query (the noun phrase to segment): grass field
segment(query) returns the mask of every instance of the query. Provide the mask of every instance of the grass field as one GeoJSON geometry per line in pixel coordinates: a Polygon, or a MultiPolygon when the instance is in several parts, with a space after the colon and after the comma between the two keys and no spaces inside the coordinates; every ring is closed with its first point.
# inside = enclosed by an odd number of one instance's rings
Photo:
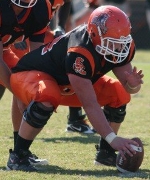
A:
{"type": "Polygon", "coordinates": [[[8,159],[8,152],[10,148],[13,148],[13,137],[11,119],[11,111],[10,107],[11,103],[11,94],[7,91],[1,101],[0,106],[0,124],[1,128],[0,133],[0,180],[52,180],[50,179],[59,180],[100,180],[98,179],[107,180],[129,180],[133,179],[137,180],[150,179],[150,110],[150,52],[146,51],[137,51],[135,57],[134,65],[143,70],[144,74],[145,74],[143,86],[141,90],[138,94],[132,96],[132,100],[127,107],[127,115],[125,120],[119,132],[119,135],[125,137],[129,138],[136,137],[140,137],[144,144],[145,154],[144,159],[139,171],[135,173],[123,174],[117,172],[116,168],[103,166],[94,166],[93,162],[94,160],[96,151],[94,146],[99,142],[99,135],[81,135],[77,133],[66,133],[65,130],[67,121],[66,117],[68,113],[68,109],[65,107],[59,107],[56,113],[52,117],[41,133],[39,134],[31,147],[31,151],[33,152],[41,158],[45,158],[49,160],[50,165],[41,167],[41,171],[37,173],[28,173],[16,171],[5,171],[6,163],[8,159]]]}

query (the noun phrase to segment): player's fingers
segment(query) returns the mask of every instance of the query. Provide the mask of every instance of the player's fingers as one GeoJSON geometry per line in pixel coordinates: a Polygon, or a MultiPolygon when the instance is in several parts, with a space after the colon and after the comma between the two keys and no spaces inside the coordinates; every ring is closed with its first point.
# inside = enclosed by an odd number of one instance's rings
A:
{"type": "Polygon", "coordinates": [[[139,146],[138,142],[134,141],[136,140],[131,140],[132,142],[130,143],[136,146],[139,146]]]}
{"type": "Polygon", "coordinates": [[[135,72],[133,73],[137,72],[137,69],[134,65],[132,72],[135,72]]]}
{"type": "Polygon", "coordinates": [[[141,74],[143,73],[142,70],[140,70],[136,73],[141,74]]]}
{"type": "Polygon", "coordinates": [[[125,151],[119,150],[119,152],[121,156],[125,161],[126,159],[126,158],[124,154],[124,152],[125,151]]]}
{"type": "Polygon", "coordinates": [[[127,154],[131,157],[134,156],[132,155],[136,153],[135,150],[133,150],[130,146],[128,147],[124,147],[123,149],[124,155],[126,153],[127,154]]]}

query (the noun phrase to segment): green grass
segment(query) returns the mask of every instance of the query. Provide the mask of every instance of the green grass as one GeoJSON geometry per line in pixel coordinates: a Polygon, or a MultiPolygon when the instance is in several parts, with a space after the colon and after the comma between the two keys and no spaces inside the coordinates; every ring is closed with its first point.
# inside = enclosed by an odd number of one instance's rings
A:
{"type": "Polygon", "coordinates": [[[94,146],[99,142],[99,135],[81,135],[77,133],[69,134],[65,132],[66,125],[67,121],[66,117],[68,113],[68,108],[64,107],[59,107],[57,111],[51,118],[48,123],[43,130],[37,137],[31,147],[31,151],[40,157],[45,158],[49,160],[50,165],[41,167],[41,171],[37,173],[28,173],[16,171],[5,171],[5,166],[8,159],[8,150],[13,147],[13,138],[11,118],[11,94],[7,91],[1,101],[0,106],[0,124],[1,128],[0,133],[0,180],[49,180],[53,179],[58,180],[100,180],[98,179],[107,180],[121,180],[119,179],[129,180],[133,179],[137,180],[150,179],[150,110],[150,63],[150,51],[137,51],[135,56],[133,64],[139,68],[139,69],[143,69],[144,74],[145,74],[143,87],[139,93],[135,95],[132,95],[132,99],[127,108],[127,115],[125,120],[120,129],[119,134],[121,136],[130,138],[135,137],[140,137],[144,144],[145,154],[144,159],[139,171],[135,173],[125,174],[121,174],[117,172],[116,168],[103,166],[94,166],[93,163],[95,156],[96,151],[94,146]]]}

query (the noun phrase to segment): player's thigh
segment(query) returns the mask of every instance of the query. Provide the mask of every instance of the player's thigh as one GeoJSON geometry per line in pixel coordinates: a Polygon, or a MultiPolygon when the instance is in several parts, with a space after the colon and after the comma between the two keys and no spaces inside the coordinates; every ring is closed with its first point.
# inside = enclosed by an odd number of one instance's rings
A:
{"type": "Polygon", "coordinates": [[[111,77],[105,75],[101,78],[94,84],[94,88],[97,96],[98,101],[101,106],[110,105],[112,107],[118,107],[127,104],[129,101],[130,103],[130,94],[126,92],[126,91],[122,85],[118,80],[111,77]]]}
{"type": "Polygon", "coordinates": [[[61,94],[60,91],[59,87],[57,83],[52,77],[45,73],[38,71],[22,71],[24,72],[13,73],[11,76],[10,81],[13,93],[25,104],[28,105],[32,100],[39,102],[50,102],[56,108],[60,103],[61,94]]]}
{"type": "Polygon", "coordinates": [[[60,105],[68,106],[73,107],[81,107],[82,106],[81,103],[76,95],[77,94],[72,94],[74,95],[70,95],[62,96],[61,98],[60,105]]]}

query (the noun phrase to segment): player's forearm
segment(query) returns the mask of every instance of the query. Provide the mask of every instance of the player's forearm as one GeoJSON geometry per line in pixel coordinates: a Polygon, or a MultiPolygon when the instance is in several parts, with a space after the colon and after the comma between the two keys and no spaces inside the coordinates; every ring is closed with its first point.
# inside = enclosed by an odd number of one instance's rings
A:
{"type": "Polygon", "coordinates": [[[109,134],[114,131],[112,129],[111,127],[110,127],[108,122],[101,108],[98,103],[94,105],[94,102],[93,104],[90,108],[90,106],[86,107],[85,105],[84,109],[92,125],[97,132],[98,133],[104,138],[109,134]]]}

